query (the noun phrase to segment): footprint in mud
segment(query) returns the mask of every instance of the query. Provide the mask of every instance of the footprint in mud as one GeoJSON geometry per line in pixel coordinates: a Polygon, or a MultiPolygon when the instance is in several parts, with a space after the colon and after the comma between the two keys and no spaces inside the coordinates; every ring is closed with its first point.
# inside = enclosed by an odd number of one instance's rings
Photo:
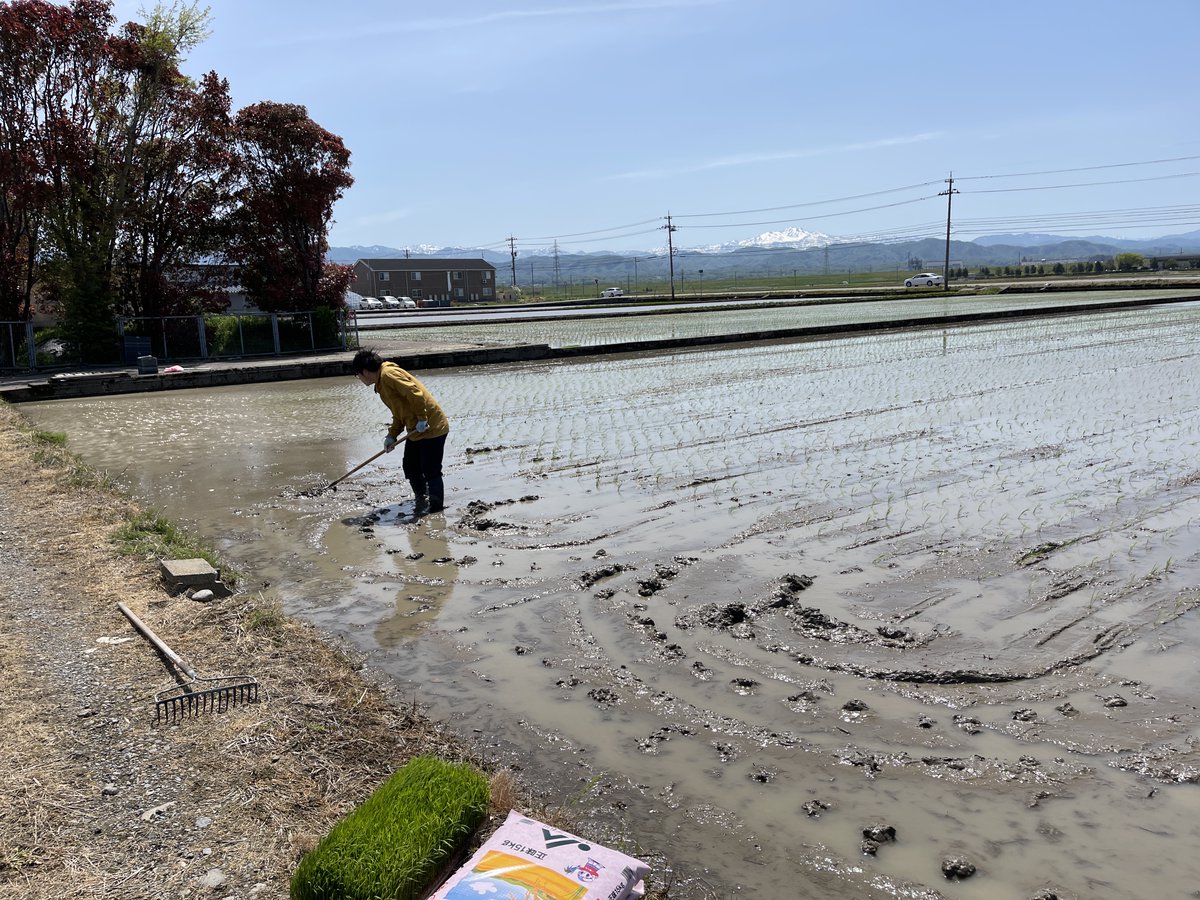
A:
{"type": "Polygon", "coordinates": [[[693,731],[685,726],[678,726],[664,725],[645,738],[638,741],[638,749],[645,754],[656,754],[660,744],[671,739],[672,733],[678,733],[685,736],[691,735],[693,731]]]}
{"type": "Polygon", "coordinates": [[[340,520],[342,524],[352,528],[356,528],[368,536],[373,534],[376,526],[393,526],[414,524],[424,518],[416,513],[415,500],[408,500],[400,503],[382,507],[360,515],[346,517],[340,520]]]}

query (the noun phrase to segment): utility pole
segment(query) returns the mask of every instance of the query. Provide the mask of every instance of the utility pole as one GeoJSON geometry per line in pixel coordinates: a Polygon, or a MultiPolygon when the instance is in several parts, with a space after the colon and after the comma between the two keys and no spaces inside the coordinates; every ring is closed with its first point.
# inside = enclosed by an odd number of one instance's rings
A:
{"type": "Polygon", "coordinates": [[[554,276],[555,294],[557,298],[559,292],[560,276],[560,268],[558,250],[557,240],[554,241],[554,276]]]}
{"type": "Polygon", "coordinates": [[[954,180],[951,172],[949,177],[946,181],[948,186],[946,191],[939,193],[939,196],[947,196],[947,214],[945,248],[945,255],[943,275],[944,275],[943,286],[944,291],[948,292],[950,280],[949,270],[950,250],[951,220],[951,212],[952,198],[953,194],[958,193],[953,186],[954,180]]]}
{"type": "Polygon", "coordinates": [[[511,236],[508,240],[510,245],[511,265],[511,283],[514,289],[517,285],[516,262],[517,254],[515,247],[515,237],[511,236]]]}
{"type": "Polygon", "coordinates": [[[668,235],[669,257],[670,283],[671,298],[675,301],[674,265],[673,232],[678,228],[672,225],[671,220],[671,215],[668,213],[666,217],[667,224],[663,226],[666,230],[668,235]]]}

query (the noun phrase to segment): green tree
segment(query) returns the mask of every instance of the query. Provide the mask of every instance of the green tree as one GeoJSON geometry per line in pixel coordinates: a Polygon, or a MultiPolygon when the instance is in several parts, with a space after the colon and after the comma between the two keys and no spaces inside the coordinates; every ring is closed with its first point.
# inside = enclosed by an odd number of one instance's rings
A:
{"type": "Polygon", "coordinates": [[[220,223],[230,207],[236,169],[230,148],[232,124],[228,83],[210,71],[197,83],[179,73],[178,63],[208,36],[208,11],[176,1],[170,8],[159,6],[147,16],[145,25],[125,25],[126,46],[139,77],[133,85],[128,122],[130,136],[121,174],[128,179],[126,207],[118,237],[116,271],[121,291],[120,313],[131,315],[155,316],[225,308],[227,296],[213,280],[214,268],[197,268],[194,263],[216,253],[221,245],[220,223]]]}
{"type": "Polygon", "coordinates": [[[1146,263],[1144,256],[1141,254],[1133,252],[1124,252],[1116,255],[1113,259],[1113,265],[1116,270],[1124,272],[1137,270],[1144,267],[1146,263]]]}

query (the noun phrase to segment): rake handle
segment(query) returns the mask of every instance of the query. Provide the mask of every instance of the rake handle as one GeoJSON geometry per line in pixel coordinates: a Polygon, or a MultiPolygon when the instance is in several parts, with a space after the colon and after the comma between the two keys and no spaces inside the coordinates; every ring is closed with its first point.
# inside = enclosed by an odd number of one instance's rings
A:
{"type": "Polygon", "coordinates": [[[386,448],[378,452],[350,470],[342,476],[326,485],[325,490],[329,490],[348,477],[393,449],[408,438],[407,433],[398,438],[396,443],[390,448],[386,448]]]}
{"type": "Polygon", "coordinates": [[[144,623],[130,610],[122,603],[118,602],[118,608],[133,625],[140,634],[152,643],[155,648],[190,678],[194,680],[198,678],[194,670],[144,623]]]}

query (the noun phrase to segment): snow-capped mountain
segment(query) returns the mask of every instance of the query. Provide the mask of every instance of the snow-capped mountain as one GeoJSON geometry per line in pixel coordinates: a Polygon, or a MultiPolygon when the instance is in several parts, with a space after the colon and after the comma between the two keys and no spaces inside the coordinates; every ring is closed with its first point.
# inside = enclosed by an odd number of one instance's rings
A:
{"type": "MultiPolygon", "coordinates": [[[[692,253],[723,253],[748,249],[790,249],[803,250],[823,247],[837,243],[838,239],[819,232],[811,232],[798,228],[789,228],[781,230],[764,232],[753,238],[699,247],[686,247],[677,242],[675,248],[677,252],[685,250],[692,253]]],[[[329,257],[336,262],[353,262],[359,259],[402,258],[406,255],[448,258],[470,258],[480,256],[487,259],[508,259],[508,251],[483,251],[477,248],[445,247],[422,244],[400,249],[383,246],[363,246],[331,247],[329,257]]],[[[615,253],[626,256],[666,254],[667,246],[661,246],[634,251],[595,250],[591,251],[559,251],[574,256],[609,256],[615,253]]],[[[522,247],[518,239],[516,247],[520,258],[555,256],[553,246],[522,247]]]]}
{"type": "MultiPolygon", "coordinates": [[[[329,259],[338,262],[347,261],[351,263],[359,259],[384,259],[403,258],[407,253],[416,256],[445,256],[453,254],[448,249],[426,244],[399,249],[381,245],[363,246],[359,245],[340,247],[330,247],[329,259]]],[[[477,250],[455,252],[453,255],[472,256],[478,254],[477,250]]]]}
{"type": "Polygon", "coordinates": [[[802,229],[793,227],[777,231],[769,231],[747,240],[737,241],[722,245],[722,249],[727,250],[748,247],[785,247],[795,249],[808,249],[826,246],[838,240],[823,233],[806,231],[802,229]]]}

